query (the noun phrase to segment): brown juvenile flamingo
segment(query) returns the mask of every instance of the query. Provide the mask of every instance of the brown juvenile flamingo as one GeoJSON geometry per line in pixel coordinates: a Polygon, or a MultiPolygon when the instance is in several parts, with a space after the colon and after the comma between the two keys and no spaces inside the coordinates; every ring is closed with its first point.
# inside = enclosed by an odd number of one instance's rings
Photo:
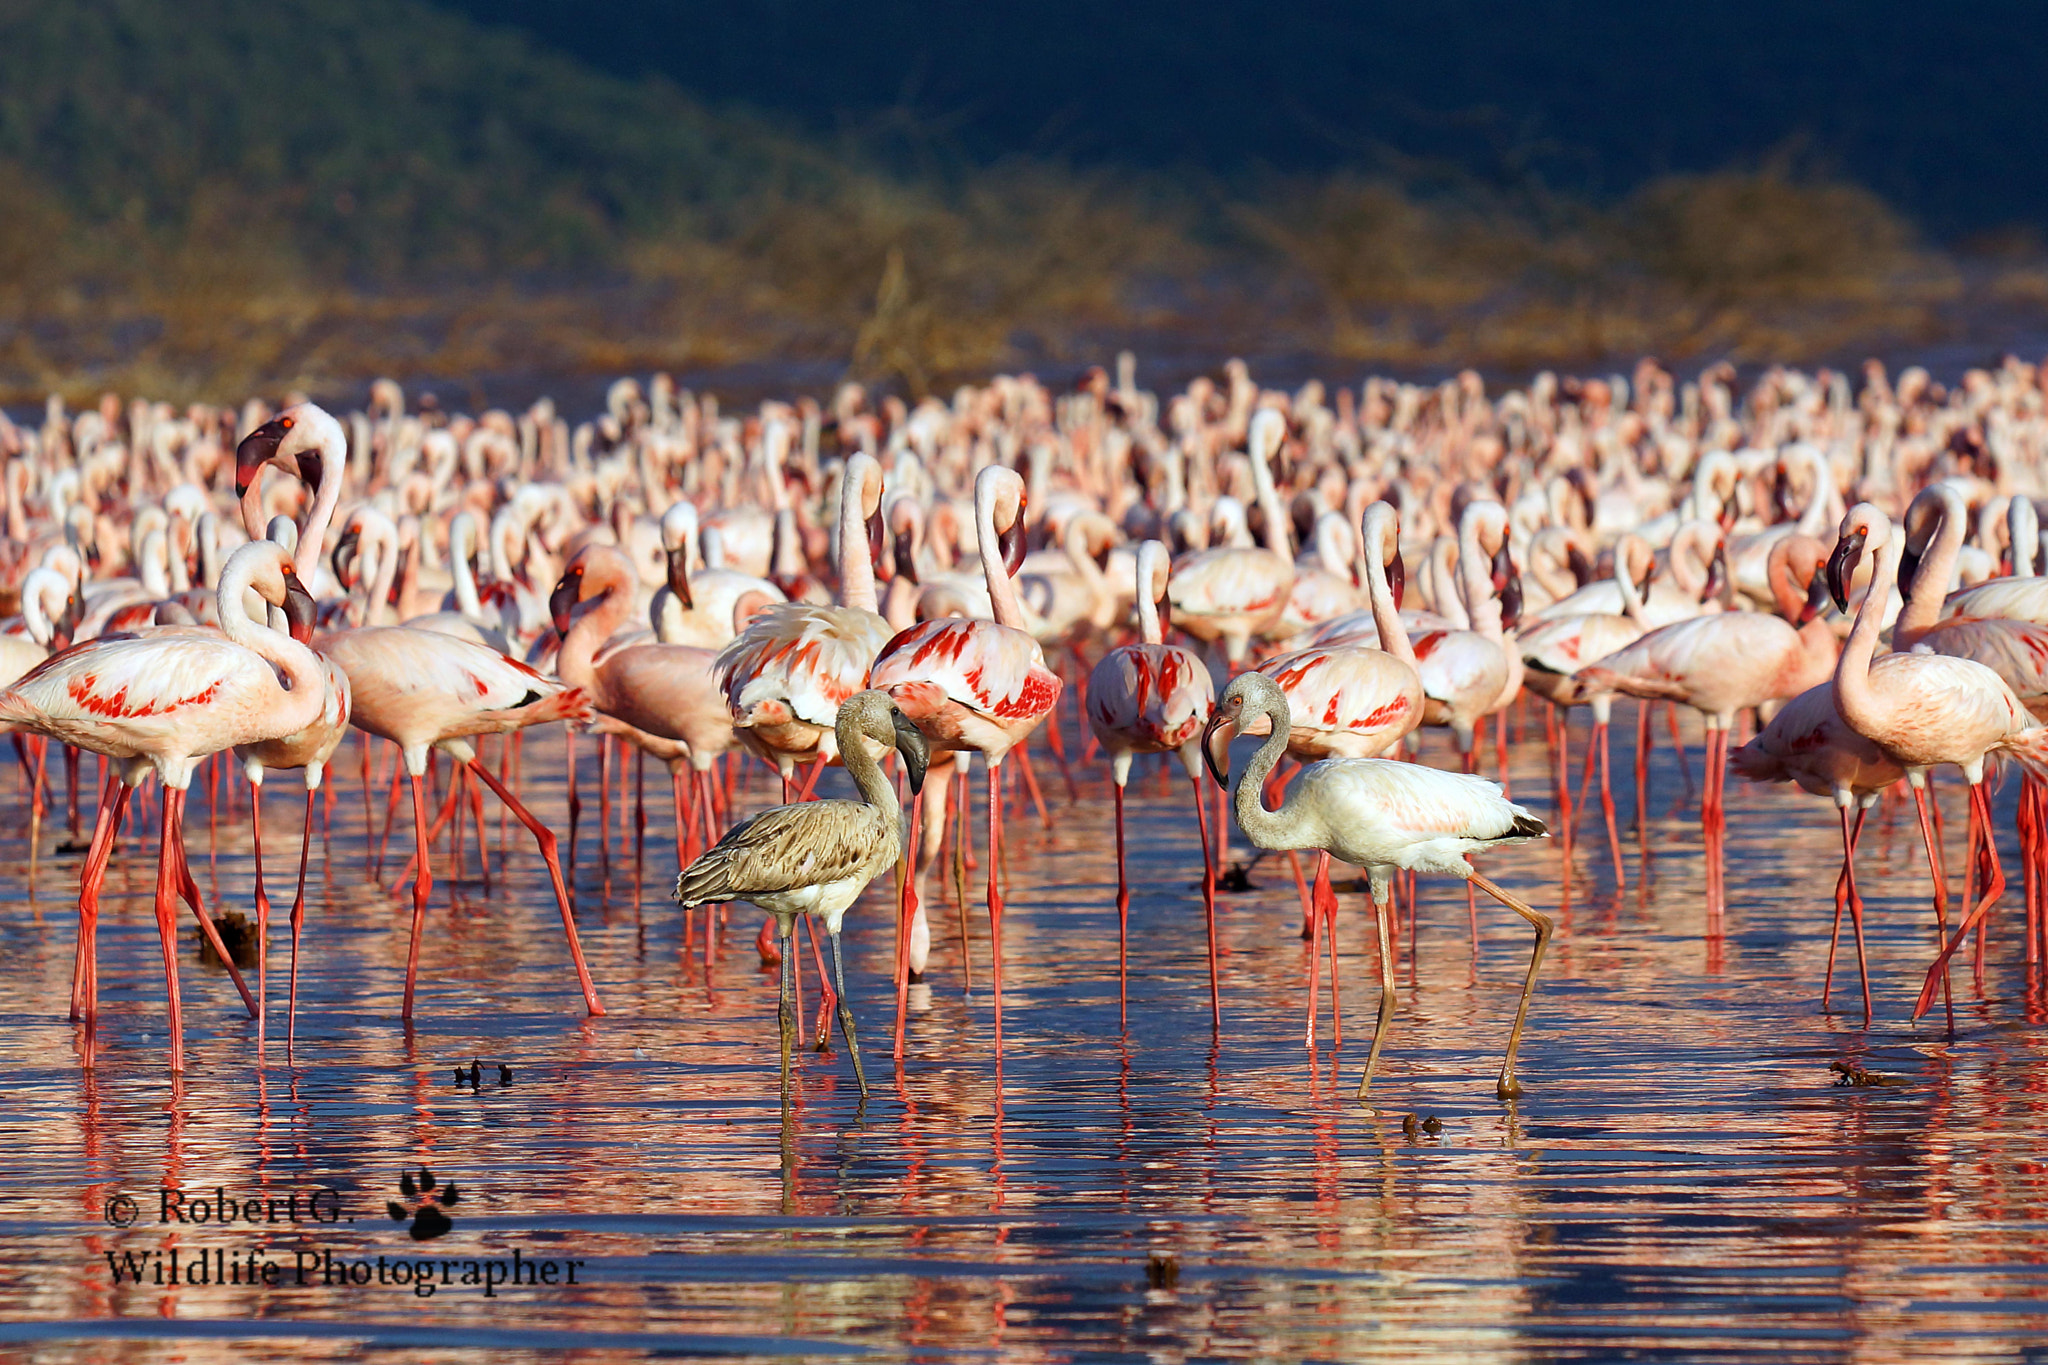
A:
{"type": "MultiPolygon", "coordinates": [[[[889,694],[925,735],[933,751],[980,752],[988,767],[988,907],[990,916],[995,1039],[999,1056],[1002,1042],[1001,855],[1000,767],[1008,752],[1042,722],[1058,702],[1062,681],[1046,666],[1040,645],[1027,629],[1011,575],[1023,552],[1026,492],[1022,477],[1006,467],[990,465],[976,477],[975,498],[978,548],[995,620],[945,618],[923,622],[889,639],[873,662],[868,682],[889,694]]],[[[904,969],[899,961],[899,994],[904,969]]]]}
{"type": "Polygon", "coordinates": [[[832,947],[839,1020],[864,1104],[869,1091],[841,970],[840,932],[844,914],[872,880],[902,856],[903,820],[895,789],[866,747],[869,742],[899,750],[912,793],[920,790],[927,757],[924,738],[883,692],[865,689],[843,702],[835,729],[840,753],[862,799],[805,801],[771,808],[732,827],[702,856],[679,873],[674,898],[687,909],[704,903],[745,900],[774,915],[782,942],[779,1015],[782,1099],[789,1104],[792,1048],[797,1030],[794,936],[796,920],[807,913],[823,921],[832,947]]]}
{"type": "Polygon", "coordinates": [[[202,906],[184,859],[181,830],[186,791],[197,760],[239,744],[256,743],[305,729],[319,718],[325,689],[319,660],[304,642],[313,622],[313,604],[280,545],[258,540],[232,555],[218,585],[223,634],[180,631],[86,642],[48,659],[0,696],[0,720],[106,756],[117,765],[105,789],[81,879],[78,966],[86,1066],[93,1065],[97,1004],[95,936],[99,891],[128,791],[153,769],[163,784],[164,798],[155,907],[169,1002],[172,1071],[183,1070],[182,1012],[173,914],[182,889],[224,961],[231,961],[202,906]],[[242,605],[250,590],[285,612],[290,634],[251,621],[242,605]]]}
{"type": "Polygon", "coordinates": [[[1130,896],[1125,853],[1125,790],[1134,755],[1177,753],[1192,782],[1204,856],[1204,899],[1210,945],[1212,1016],[1221,1012],[1215,968],[1214,879],[1207,819],[1200,780],[1199,733],[1213,706],[1213,686],[1205,666],[1191,650],[1165,643],[1159,603],[1164,599],[1171,566],[1165,545],[1150,539],[1139,547],[1136,566],[1139,642],[1110,649],[1090,673],[1086,697],[1087,719],[1109,760],[1114,788],[1118,882],[1120,1016],[1127,986],[1127,939],[1130,896]]]}
{"type": "Polygon", "coordinates": [[[1470,851],[1545,836],[1545,826],[1525,809],[1506,800],[1497,784],[1473,775],[1441,771],[1406,762],[1366,758],[1334,758],[1310,765],[1297,774],[1278,810],[1267,810],[1260,795],[1288,740],[1289,709],[1285,696],[1263,675],[1248,672],[1228,685],[1203,736],[1204,753],[1217,784],[1228,786],[1239,825],[1258,847],[1271,850],[1317,848],[1366,870],[1378,931],[1383,990],[1374,1040],[1358,1093],[1363,1100],[1388,1033],[1396,990],[1387,899],[1394,868],[1454,875],[1485,891],[1534,926],[1536,934],[1528,972],[1497,1086],[1498,1097],[1511,1100],[1522,1092],[1513,1070],[1527,1010],[1553,925],[1549,918],[1475,871],[1465,859],[1470,851]],[[1273,732],[1243,769],[1228,776],[1227,743],[1230,735],[1243,729],[1249,713],[1268,717],[1273,732]]]}

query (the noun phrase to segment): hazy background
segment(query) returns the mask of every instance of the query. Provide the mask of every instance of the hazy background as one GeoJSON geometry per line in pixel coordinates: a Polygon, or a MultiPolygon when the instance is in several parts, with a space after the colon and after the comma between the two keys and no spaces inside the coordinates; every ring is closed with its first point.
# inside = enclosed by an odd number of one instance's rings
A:
{"type": "Polygon", "coordinates": [[[1274,371],[1594,366],[1651,351],[1675,362],[1994,357],[2000,347],[2048,348],[2040,73],[2048,70],[2048,16],[2018,2],[1935,7],[1806,0],[1679,7],[1587,3],[1043,5],[612,0],[189,0],[0,1],[0,398],[135,385],[166,396],[232,397],[255,387],[342,388],[384,372],[503,400],[545,383],[657,366],[744,387],[859,375],[914,391],[1019,364],[1056,375],[1130,344],[1156,369],[1205,365],[1235,351],[1274,371]]]}

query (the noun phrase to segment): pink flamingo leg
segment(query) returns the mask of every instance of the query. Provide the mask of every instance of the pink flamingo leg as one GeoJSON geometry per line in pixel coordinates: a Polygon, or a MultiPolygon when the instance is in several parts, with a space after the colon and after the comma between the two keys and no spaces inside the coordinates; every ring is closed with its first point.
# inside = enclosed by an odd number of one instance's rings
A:
{"type": "Polygon", "coordinates": [[[428,853],[428,839],[425,811],[425,799],[421,775],[410,773],[417,850],[413,899],[413,912],[401,1018],[409,1021],[413,1016],[416,977],[421,945],[425,910],[432,888],[432,877],[428,853]]]}
{"type": "MultiPolygon", "coordinates": [[[[1200,778],[1194,780],[1198,818],[1205,856],[1204,903],[1209,965],[1211,981],[1212,1029],[1220,1031],[1220,990],[1215,910],[1217,877],[1221,867],[1221,853],[1212,864],[1207,856],[1210,845],[1210,834],[1207,822],[1203,817],[1203,804],[1200,778]]],[[[1221,829],[1217,837],[1220,844],[1221,829]]]]}
{"type": "Polygon", "coordinates": [[[557,851],[557,837],[537,820],[516,796],[479,762],[471,760],[470,767],[533,836],[548,868],[565,933],[588,1014],[594,1017],[605,1013],[596,995],[580,945],[557,851]]]}
{"type": "MultiPolygon", "coordinates": [[[[1912,1017],[1917,1020],[1930,1008],[1936,987],[1945,983],[1945,969],[1950,959],[2004,891],[2005,877],[1994,847],[1987,847],[1988,877],[1983,896],[1960,922],[1956,932],[1930,967],[1912,1017]]],[[[1973,815],[1980,819],[1988,837],[1990,829],[1989,795],[1980,781],[1970,785],[1969,792],[1973,815]]]]}
{"type": "Polygon", "coordinates": [[[1001,837],[1001,804],[1000,777],[1001,759],[997,758],[987,764],[987,821],[988,857],[986,897],[990,920],[992,965],[992,987],[994,1002],[994,1036],[998,1060],[1002,1053],[1002,956],[1001,919],[1004,906],[999,884],[1001,837]]]}
{"type": "MultiPolygon", "coordinates": [[[[1934,905],[1939,933],[1945,938],[1947,900],[1944,871],[1939,853],[1939,838],[1930,820],[1926,789],[1922,786],[1912,786],[1917,814],[1934,886],[1934,905]]],[[[1943,982],[1943,993],[1951,1031],[1954,1023],[1952,996],[1944,971],[1943,982]]]]}
{"type": "Polygon", "coordinates": [[[1332,1042],[1334,1047],[1342,1047],[1341,1007],[1339,987],[1336,925],[1337,901],[1330,877],[1329,858],[1326,852],[1318,874],[1317,895],[1325,923],[1324,939],[1329,953],[1332,1006],[1332,1042]]]}
{"type": "MultiPolygon", "coordinates": [[[[1119,947],[1118,954],[1120,1027],[1127,1027],[1127,949],[1130,894],[1127,877],[1125,820],[1125,789],[1122,782],[1115,782],[1113,786],[1118,880],[1117,899],[1116,903],[1119,923],[1119,947]]],[[[1200,792],[1197,788],[1198,806],[1200,792]]]]}
{"type": "Polygon", "coordinates": [[[301,951],[301,931],[304,917],[305,889],[316,789],[309,786],[306,791],[301,853],[294,899],[290,914],[292,949],[288,994],[287,1039],[287,1061],[291,1061],[295,1039],[296,997],[301,951]]]}
{"type": "Polygon", "coordinates": [[[266,1042],[267,1010],[267,941],[271,906],[263,881],[263,853],[261,831],[261,785],[251,782],[252,811],[252,859],[254,867],[254,895],[257,912],[258,938],[258,987],[257,992],[258,1058],[261,1063],[266,1042]]]}
{"type": "Polygon", "coordinates": [[[80,883],[78,960],[75,965],[71,1019],[84,1021],[83,1065],[89,1069],[94,1063],[97,1007],[96,951],[96,931],[99,896],[114,840],[130,791],[117,775],[110,775],[103,790],[92,841],[80,883]]]}
{"type": "Polygon", "coordinates": [[[243,979],[202,900],[198,887],[191,873],[182,841],[183,820],[187,791],[179,788],[177,798],[179,838],[172,849],[175,855],[174,871],[184,899],[191,907],[200,924],[202,932],[225,967],[251,1018],[261,1018],[258,1003],[243,979]]]}
{"type": "Polygon", "coordinates": [[[177,898],[175,844],[179,837],[176,818],[177,800],[183,793],[166,791],[162,802],[159,862],[154,906],[165,971],[171,1045],[170,1068],[174,1073],[184,1070],[181,998],[177,957],[175,913],[177,898]]]}

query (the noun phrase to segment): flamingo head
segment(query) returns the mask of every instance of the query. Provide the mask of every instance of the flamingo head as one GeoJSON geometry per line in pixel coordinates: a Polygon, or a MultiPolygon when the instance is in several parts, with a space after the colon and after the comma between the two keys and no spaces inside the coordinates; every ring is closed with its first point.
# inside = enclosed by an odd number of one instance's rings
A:
{"type": "Polygon", "coordinates": [[[1851,580],[1860,562],[1867,542],[1868,532],[1853,521],[1841,537],[1826,563],[1822,576],[1830,596],[1839,611],[1846,613],[1849,608],[1851,580]]]}
{"type": "Polygon", "coordinates": [[[1203,731],[1201,745],[1205,766],[1219,787],[1229,787],[1229,767],[1228,744],[1242,726],[1245,698],[1244,680],[1258,675],[1246,674],[1232,682],[1217,705],[1203,731]]]}
{"type": "Polygon", "coordinates": [[[1505,541],[1492,558],[1491,567],[1493,582],[1501,603],[1503,628],[1513,629],[1519,624],[1523,606],[1523,590],[1519,572],[1513,561],[1508,547],[1505,541]]]}
{"type": "Polygon", "coordinates": [[[579,600],[585,575],[585,567],[579,558],[568,566],[550,594],[548,601],[551,623],[558,635],[566,636],[569,629],[572,610],[579,600]]]}
{"type": "Polygon", "coordinates": [[[285,598],[282,607],[291,637],[301,645],[310,645],[317,624],[318,604],[288,562],[283,572],[285,598]]]}

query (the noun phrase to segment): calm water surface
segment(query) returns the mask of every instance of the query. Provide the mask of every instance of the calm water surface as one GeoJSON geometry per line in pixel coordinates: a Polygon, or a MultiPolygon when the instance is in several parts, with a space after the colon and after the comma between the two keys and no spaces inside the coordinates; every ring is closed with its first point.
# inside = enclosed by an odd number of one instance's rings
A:
{"type": "MultiPolygon", "coordinates": [[[[1224,1028],[1211,1032],[1188,786],[1141,768],[1131,790],[1134,905],[1128,1026],[1119,1026],[1110,805],[1101,766],[1081,770],[1077,806],[1039,748],[1052,828],[1013,810],[1003,1066],[991,1053],[986,917],[970,915],[975,992],[964,992],[954,912],[938,907],[930,981],[912,991],[904,1061],[891,1062],[892,894],[885,879],[849,920],[849,981],[876,1093],[862,1112],[845,1054],[805,1057],[788,1121],[776,1103],[774,981],[751,949],[755,913],[736,907],[706,966],[665,892],[676,871],[662,773],[651,774],[643,871],[618,820],[601,852],[591,743],[575,883],[579,929],[609,1017],[584,1019],[541,862],[490,810],[491,885],[439,853],[416,1028],[397,1021],[410,914],[374,877],[353,739],[338,762],[336,806],[317,826],[295,1064],[273,1038],[264,1070],[229,979],[199,962],[189,915],[181,924],[189,1072],[169,1078],[151,894],[155,816],[116,856],[101,924],[102,1068],[84,1075],[66,1020],[78,863],[48,826],[32,878],[17,771],[6,774],[0,929],[10,981],[0,1038],[0,1353],[61,1360],[202,1360],[351,1355],[369,1341],[409,1358],[688,1355],[905,1360],[2048,1359],[2048,1064],[2042,987],[2022,963],[2017,888],[1994,922],[1981,988],[1957,971],[1957,1033],[1905,1021],[1933,940],[1911,811],[1874,811],[1862,858],[1878,1024],[1818,1008],[1838,843],[1830,806],[1795,792],[1732,785],[1726,938],[1705,940],[1697,808],[1668,748],[1657,750],[1643,847],[1627,832],[1622,890],[1593,822],[1581,824],[1567,894],[1558,842],[1489,854],[1480,865],[1560,918],[1523,1049],[1524,1099],[1509,1108],[1492,1089],[1530,939],[1521,921],[1482,902],[1475,962],[1460,889],[1427,879],[1387,1058],[1368,1107],[1352,1098],[1372,1027],[1377,966],[1360,896],[1341,894],[1342,1046],[1331,1047],[1326,974],[1318,1052],[1303,1049],[1307,956],[1286,861],[1256,867],[1253,891],[1222,898],[1224,1028]],[[384,1208],[422,1164],[460,1192],[446,1237],[416,1243],[384,1208]],[[215,1192],[279,1202],[278,1222],[165,1222],[166,1190],[196,1202],[215,1192]],[[277,1284],[170,1283],[170,1252],[182,1267],[274,1262],[277,1284]],[[552,1262],[555,1284],[464,1286],[462,1262],[509,1263],[552,1262]],[[424,1256],[456,1263],[426,1298],[390,1268],[424,1256]],[[1891,1086],[1834,1086],[1836,1059],[1884,1073],[1891,1086]]],[[[245,906],[252,868],[244,797],[212,837],[195,787],[188,837],[201,888],[245,906]]],[[[567,827],[558,730],[526,744],[526,790],[542,819],[567,827]]],[[[299,789],[281,773],[266,798],[266,847],[273,880],[295,867],[299,789]]],[[[1540,724],[1513,751],[1517,796],[1551,813],[1540,724]]],[[[1961,876],[1962,801],[1946,783],[1950,866],[1961,876]]],[[[408,850],[403,808],[386,885],[408,850]]],[[[774,799],[757,777],[740,800],[774,799]]]]}

